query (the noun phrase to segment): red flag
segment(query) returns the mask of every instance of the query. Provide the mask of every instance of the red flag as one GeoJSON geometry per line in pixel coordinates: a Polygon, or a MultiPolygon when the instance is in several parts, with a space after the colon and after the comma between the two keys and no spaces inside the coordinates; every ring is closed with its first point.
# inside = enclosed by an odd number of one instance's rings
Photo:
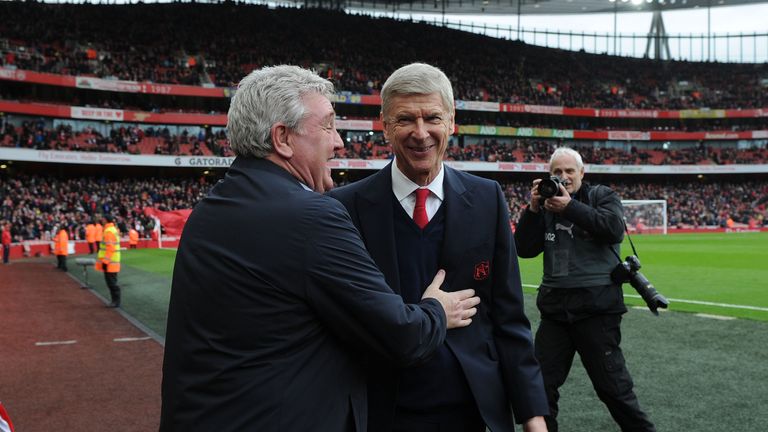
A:
{"type": "Polygon", "coordinates": [[[185,209],[169,211],[163,211],[148,207],[144,208],[144,214],[151,217],[155,217],[159,219],[162,226],[164,227],[166,235],[179,237],[181,235],[184,226],[192,210],[193,209],[185,209]]]}
{"type": "Polygon", "coordinates": [[[0,432],[14,432],[14,428],[12,423],[5,409],[0,402],[0,432]]]}

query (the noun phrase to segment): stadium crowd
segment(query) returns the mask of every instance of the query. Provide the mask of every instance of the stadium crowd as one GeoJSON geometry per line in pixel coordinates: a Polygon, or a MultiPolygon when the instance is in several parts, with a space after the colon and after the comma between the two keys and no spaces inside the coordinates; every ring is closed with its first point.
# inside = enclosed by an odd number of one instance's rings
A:
{"type": "MultiPolygon", "coordinates": [[[[633,200],[667,200],[667,227],[688,228],[715,227],[727,227],[729,218],[733,223],[752,228],[768,226],[768,181],[724,182],[702,183],[681,181],[663,183],[645,182],[626,182],[612,182],[608,184],[622,199],[633,200]]],[[[505,182],[502,187],[506,195],[512,220],[517,221],[530,200],[530,182],[505,182]]]]}
{"type": "MultiPolygon", "coordinates": [[[[164,211],[191,208],[208,192],[214,181],[208,179],[178,178],[112,179],[88,177],[57,178],[48,176],[20,175],[3,179],[0,183],[0,225],[9,222],[14,243],[29,240],[51,240],[57,227],[66,227],[70,232],[70,239],[85,239],[85,226],[105,214],[116,215],[118,227],[123,234],[134,227],[143,238],[150,238],[155,227],[153,219],[144,215],[143,209],[149,206],[164,211]]],[[[661,183],[628,181],[609,184],[624,199],[667,199],[668,225],[672,227],[697,227],[714,226],[725,227],[729,217],[736,223],[754,227],[768,226],[768,181],[720,182],[710,183],[680,182],[661,183]]],[[[511,181],[501,184],[508,201],[512,222],[517,221],[529,199],[530,181],[511,181]]]]}
{"type": "MultiPolygon", "coordinates": [[[[569,145],[580,152],[585,163],[592,164],[642,165],[753,164],[765,164],[768,160],[768,149],[761,147],[738,149],[730,147],[720,148],[706,145],[702,142],[695,147],[665,148],[662,143],[640,146],[631,146],[627,150],[619,148],[603,148],[590,145],[570,143],[569,145]]],[[[456,161],[507,162],[548,162],[549,156],[556,147],[563,145],[560,141],[529,138],[499,139],[490,138],[481,140],[475,144],[458,144],[454,142],[447,150],[445,159],[456,161]]],[[[375,135],[366,140],[351,139],[341,151],[337,152],[337,157],[355,159],[388,159],[392,157],[392,148],[381,137],[375,135]]]]}
{"type": "Polygon", "coordinates": [[[649,60],[555,50],[425,24],[354,15],[332,10],[279,8],[224,2],[216,4],[188,3],[120,5],[77,5],[34,2],[0,2],[0,15],[14,17],[0,25],[0,38],[7,40],[0,58],[3,66],[58,74],[97,76],[103,78],[177,84],[234,86],[245,73],[263,65],[285,63],[311,66],[336,82],[338,90],[361,94],[377,94],[385,76],[401,64],[419,60],[440,66],[455,84],[457,99],[581,107],[683,109],[703,107],[724,108],[767,108],[768,94],[765,90],[768,66],[671,61],[663,64],[649,60]]]}
{"type": "MultiPolygon", "coordinates": [[[[213,131],[201,127],[196,134],[183,130],[177,134],[172,134],[167,127],[115,126],[105,135],[89,126],[75,132],[70,124],[46,127],[45,121],[24,121],[18,128],[9,123],[0,130],[0,146],[41,150],[62,150],[118,153],[234,157],[224,130],[213,131]]],[[[696,147],[664,148],[662,143],[639,145],[632,146],[628,149],[604,148],[588,145],[574,146],[583,156],[585,163],[594,164],[642,165],[737,164],[764,164],[768,162],[768,147],[741,149],[730,147],[713,147],[700,142],[696,147]]],[[[512,162],[546,162],[553,149],[562,143],[557,141],[528,138],[491,139],[480,140],[477,144],[458,144],[456,138],[448,149],[446,159],[455,161],[512,162]]],[[[338,158],[359,159],[388,159],[392,157],[392,150],[381,134],[374,134],[364,138],[356,136],[345,142],[345,147],[336,153],[338,158]]]]}
{"type": "Polygon", "coordinates": [[[110,214],[116,216],[117,226],[122,233],[127,233],[130,228],[136,229],[142,238],[150,238],[155,227],[155,221],[144,214],[144,208],[149,207],[164,211],[190,208],[207,193],[212,185],[205,179],[136,178],[114,179],[87,177],[69,178],[65,179],[47,176],[25,175],[15,175],[0,182],[0,221],[11,223],[11,231],[14,242],[29,240],[51,240],[56,233],[56,227],[69,229],[71,239],[84,239],[86,224],[98,222],[101,215],[110,214]]]}
{"type": "Polygon", "coordinates": [[[62,124],[55,127],[47,127],[44,120],[37,121],[24,121],[17,127],[8,122],[0,131],[0,146],[41,150],[84,151],[115,153],[200,156],[211,155],[225,157],[234,156],[223,130],[213,131],[208,128],[198,128],[198,134],[191,133],[184,129],[179,134],[172,134],[168,127],[160,126],[155,127],[117,126],[109,130],[108,134],[103,134],[90,126],[74,131],[72,125],[62,124]]]}

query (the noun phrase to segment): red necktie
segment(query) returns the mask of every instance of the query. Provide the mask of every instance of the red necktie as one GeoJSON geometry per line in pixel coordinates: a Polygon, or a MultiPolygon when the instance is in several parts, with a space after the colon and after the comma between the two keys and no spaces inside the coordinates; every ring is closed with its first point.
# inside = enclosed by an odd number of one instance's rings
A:
{"type": "Polygon", "coordinates": [[[429,221],[426,210],[426,199],[429,194],[429,189],[424,188],[420,188],[415,190],[416,196],[416,201],[414,209],[413,218],[415,223],[422,229],[427,225],[429,221]]]}

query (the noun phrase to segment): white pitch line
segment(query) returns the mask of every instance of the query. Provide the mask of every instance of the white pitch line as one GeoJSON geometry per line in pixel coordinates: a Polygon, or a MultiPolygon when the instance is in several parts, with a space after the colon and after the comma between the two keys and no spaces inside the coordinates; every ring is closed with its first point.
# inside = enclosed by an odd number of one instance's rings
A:
{"type": "Polygon", "coordinates": [[[148,340],[152,338],[148,337],[134,337],[118,338],[114,338],[113,341],[116,342],[128,342],[139,341],[148,340]]]}
{"type": "Polygon", "coordinates": [[[36,342],[35,345],[38,346],[44,346],[61,345],[65,345],[74,344],[78,342],[75,340],[66,340],[64,341],[54,341],[36,342]]]}
{"type": "MultiPolygon", "coordinates": [[[[714,306],[728,308],[742,309],[760,311],[764,312],[768,312],[768,308],[764,307],[751,306],[747,305],[740,305],[721,303],[702,301],[669,298],[668,300],[671,302],[675,302],[693,304],[701,305],[714,306]]],[[[625,294],[624,297],[641,298],[639,295],[625,294]]]]}
{"type": "MultiPolygon", "coordinates": [[[[762,307],[745,305],[741,305],[721,303],[702,301],[668,298],[669,301],[672,302],[684,303],[702,305],[722,307],[727,308],[742,309],[759,311],[764,312],[768,312],[768,307],[762,307]]],[[[638,295],[628,294],[624,294],[625,297],[636,298],[642,298],[638,295]]],[[[523,284],[523,287],[538,288],[538,285],[523,284]]]]}
{"type": "MultiPolygon", "coordinates": [[[[641,306],[637,305],[639,306],[631,306],[632,309],[640,310],[644,311],[648,311],[649,310],[647,306],[641,306]]],[[[657,311],[657,312],[661,313],[665,313],[669,312],[669,309],[662,308],[658,308],[657,311]]]]}
{"type": "Polygon", "coordinates": [[[693,315],[704,318],[719,320],[727,321],[728,320],[735,320],[735,318],[726,316],[709,314],[698,313],[693,315]]]}

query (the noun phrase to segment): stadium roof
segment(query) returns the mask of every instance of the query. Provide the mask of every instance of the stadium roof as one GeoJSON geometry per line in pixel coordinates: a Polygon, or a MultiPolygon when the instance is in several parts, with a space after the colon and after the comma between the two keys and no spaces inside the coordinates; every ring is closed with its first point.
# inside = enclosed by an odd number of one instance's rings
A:
{"type": "MultiPolygon", "coordinates": [[[[502,14],[515,15],[519,12],[523,15],[542,15],[641,12],[646,12],[659,9],[663,11],[724,6],[731,6],[768,3],[768,0],[599,0],[337,0],[330,3],[347,9],[358,10],[398,11],[403,12],[461,14],[502,14]]],[[[326,6],[325,0],[281,0],[279,4],[326,6]]]]}

